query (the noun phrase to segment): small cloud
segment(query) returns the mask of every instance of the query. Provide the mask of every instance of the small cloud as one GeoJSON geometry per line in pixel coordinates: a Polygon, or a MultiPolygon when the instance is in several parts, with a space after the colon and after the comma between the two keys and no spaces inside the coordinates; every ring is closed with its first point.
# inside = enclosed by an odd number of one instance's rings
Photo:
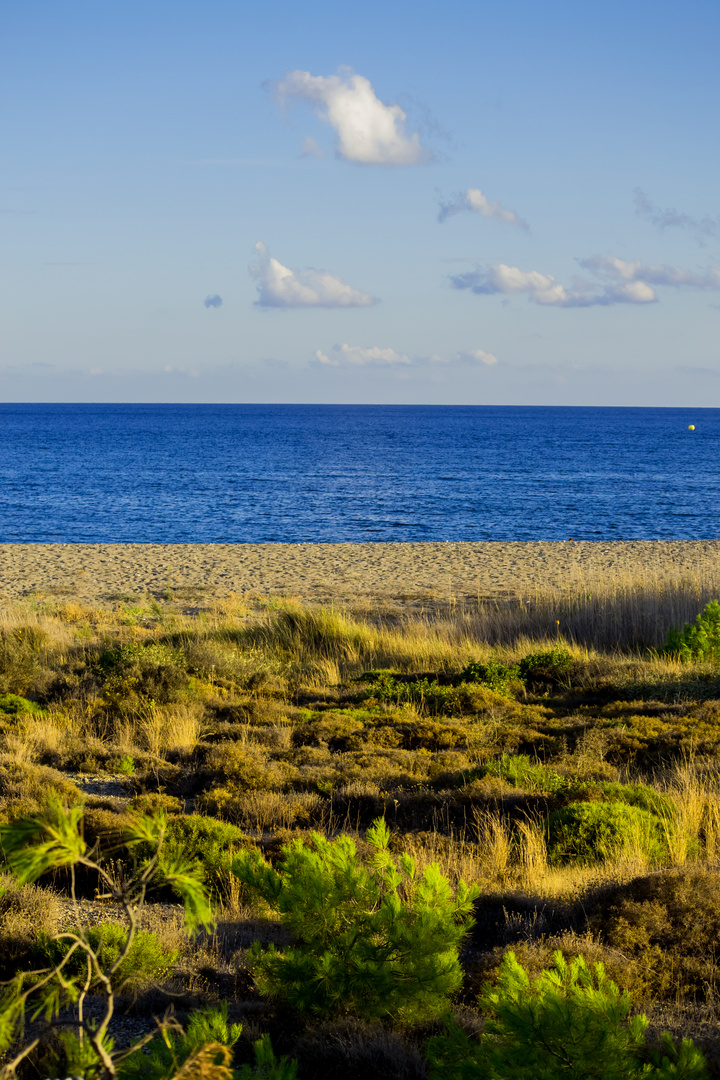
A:
{"type": "Polygon", "coordinates": [[[341,68],[336,76],[313,76],[309,72],[298,70],[291,71],[279,82],[266,84],[283,107],[291,100],[305,101],[322,120],[330,124],[337,136],[336,150],[339,157],[346,161],[367,165],[400,166],[424,164],[432,159],[432,153],[421,144],[419,133],[406,133],[407,114],[398,104],[387,105],[378,99],[369,80],[348,68],[341,68]]]}
{"type": "Polygon", "coordinates": [[[340,278],[323,271],[310,268],[294,271],[284,266],[277,260],[271,257],[265,245],[259,241],[255,246],[256,260],[250,265],[250,274],[257,281],[258,295],[257,306],[287,308],[310,307],[337,308],[370,307],[379,301],[369,294],[351,287],[340,278]]]}
{"type": "Polygon", "coordinates": [[[458,194],[449,202],[439,204],[438,221],[442,223],[449,217],[457,214],[466,212],[477,213],[484,217],[494,219],[527,231],[528,225],[515,211],[505,208],[497,200],[490,202],[480,189],[470,188],[458,194]]]}
{"type": "Polygon", "coordinates": [[[660,229],[675,228],[684,229],[692,233],[700,244],[704,244],[708,239],[715,239],[720,237],[720,219],[707,216],[699,219],[678,211],[673,208],[662,209],[653,204],[642,190],[638,187],[635,191],[635,210],[637,215],[645,218],[660,229]]]}
{"type": "Polygon", "coordinates": [[[301,142],[301,157],[315,157],[321,159],[325,157],[325,153],[313,137],[309,136],[301,142]]]}
{"type": "Polygon", "coordinates": [[[204,301],[204,305],[206,309],[213,308],[219,308],[223,303],[223,299],[217,294],[212,295],[208,295],[204,301]]]}
{"type": "Polygon", "coordinates": [[[336,367],[379,366],[388,367],[406,367],[412,364],[420,367],[430,364],[482,364],[486,366],[492,366],[498,363],[497,357],[479,348],[455,353],[448,356],[412,357],[398,352],[390,347],[368,347],[352,346],[345,343],[334,345],[327,354],[320,350],[316,350],[316,358],[323,366],[336,367]]]}
{"type": "Polygon", "coordinates": [[[463,352],[457,354],[457,359],[464,362],[479,363],[488,366],[493,366],[497,364],[498,360],[496,356],[481,349],[476,349],[463,352]]]}
{"type": "Polygon", "coordinates": [[[701,273],[667,265],[647,265],[638,260],[631,261],[609,256],[596,255],[578,262],[582,267],[604,278],[626,282],[648,282],[655,285],[675,287],[686,287],[704,289],[720,289],[720,270],[711,270],[701,273]]]}
{"type": "Polygon", "coordinates": [[[316,350],[316,356],[320,363],[326,366],[338,367],[343,366],[385,366],[408,365],[412,362],[407,355],[401,354],[390,348],[352,346],[346,343],[333,346],[327,355],[320,350],[316,350]]]}
{"type": "Polygon", "coordinates": [[[504,264],[495,264],[468,273],[451,276],[450,280],[453,288],[461,290],[466,289],[478,295],[526,293],[533,302],[543,305],[564,307],[577,306],[587,306],[600,301],[577,292],[569,291],[551,275],[547,275],[534,270],[527,271],[504,264]]]}

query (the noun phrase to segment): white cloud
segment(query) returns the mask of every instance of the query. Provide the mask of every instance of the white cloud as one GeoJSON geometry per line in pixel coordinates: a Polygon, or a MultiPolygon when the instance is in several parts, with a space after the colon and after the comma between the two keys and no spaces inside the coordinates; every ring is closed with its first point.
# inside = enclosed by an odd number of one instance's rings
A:
{"type": "Polygon", "coordinates": [[[525,230],[529,229],[527,223],[514,211],[503,207],[498,200],[490,201],[479,188],[468,188],[463,192],[459,193],[450,203],[441,203],[438,218],[438,222],[443,222],[449,217],[459,213],[468,212],[478,213],[484,217],[493,219],[525,230]]]}
{"type": "Polygon", "coordinates": [[[482,364],[486,366],[492,366],[498,363],[497,357],[481,349],[473,349],[459,352],[446,356],[434,355],[430,357],[412,357],[400,353],[389,347],[382,348],[377,346],[367,347],[352,346],[346,343],[334,345],[327,354],[318,349],[315,355],[322,365],[334,367],[351,366],[406,366],[410,365],[421,366],[431,363],[439,363],[445,365],[457,363],[482,364]]]}
{"type": "Polygon", "coordinates": [[[309,72],[298,70],[289,72],[282,81],[272,85],[275,96],[283,104],[292,99],[304,101],[324,120],[331,125],[337,136],[337,154],[346,161],[369,165],[400,166],[423,164],[432,158],[432,153],[422,146],[418,133],[406,133],[407,113],[398,105],[386,105],[378,99],[369,80],[349,69],[341,68],[339,74],[328,76],[313,76],[309,72]]]}
{"type": "Polygon", "coordinates": [[[451,286],[457,289],[467,289],[478,295],[526,293],[532,302],[545,306],[572,307],[608,306],[618,304],[646,304],[656,302],[657,298],[654,286],[679,287],[720,290],[720,270],[713,269],[700,273],[666,265],[660,266],[646,265],[638,260],[631,261],[612,256],[594,256],[577,262],[585,269],[601,280],[594,283],[581,283],[574,289],[567,289],[552,276],[533,270],[528,271],[503,264],[496,264],[451,277],[451,286]]]}
{"type": "Polygon", "coordinates": [[[705,289],[720,289],[720,271],[710,270],[703,273],[698,273],[667,265],[645,265],[640,260],[628,261],[617,257],[596,255],[578,262],[582,267],[604,278],[629,282],[646,282],[656,285],[676,287],[687,287],[705,289]]]}
{"type": "Polygon", "coordinates": [[[271,257],[265,245],[259,241],[255,246],[256,259],[250,266],[250,274],[257,281],[258,295],[257,305],[263,307],[295,308],[302,307],[342,308],[371,306],[379,302],[369,294],[351,287],[340,278],[323,271],[310,268],[294,271],[284,266],[277,260],[271,257]]]}
{"type": "Polygon", "coordinates": [[[535,302],[542,305],[566,307],[571,306],[584,306],[596,302],[580,293],[570,292],[553,277],[533,270],[527,271],[501,263],[488,266],[484,269],[453,276],[450,280],[453,287],[457,289],[468,289],[478,295],[525,293],[535,302]]]}
{"type": "Polygon", "coordinates": [[[498,362],[498,358],[493,354],[487,352],[481,349],[477,349],[457,354],[459,360],[462,360],[476,363],[480,363],[487,366],[495,366],[498,362]]]}
{"type": "Polygon", "coordinates": [[[320,350],[316,350],[316,356],[320,363],[329,366],[356,366],[377,365],[382,366],[407,365],[411,363],[410,357],[398,353],[391,348],[381,348],[376,346],[364,348],[343,343],[332,347],[329,356],[320,350]]]}
{"type": "Polygon", "coordinates": [[[638,280],[607,287],[602,295],[603,299],[597,302],[612,303],[634,303],[638,304],[655,302],[656,298],[655,291],[646,282],[638,280]]]}

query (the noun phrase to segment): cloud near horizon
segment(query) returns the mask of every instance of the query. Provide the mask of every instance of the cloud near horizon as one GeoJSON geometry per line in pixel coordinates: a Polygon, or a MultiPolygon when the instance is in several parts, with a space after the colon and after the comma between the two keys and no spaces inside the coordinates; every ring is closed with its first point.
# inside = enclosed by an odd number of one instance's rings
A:
{"type": "Polygon", "coordinates": [[[407,355],[397,353],[393,348],[381,348],[376,346],[364,348],[343,343],[334,345],[327,355],[318,349],[315,355],[322,365],[335,367],[346,366],[361,366],[372,365],[383,366],[408,365],[412,362],[407,355]]]}
{"type": "Polygon", "coordinates": [[[658,302],[654,286],[687,287],[705,289],[720,289],[720,271],[712,270],[699,274],[669,266],[648,266],[639,261],[627,261],[615,257],[594,256],[577,262],[600,279],[600,283],[582,284],[574,289],[568,289],[552,276],[533,270],[528,271],[503,264],[494,264],[463,274],[451,276],[450,281],[453,288],[469,290],[477,295],[526,293],[531,301],[540,305],[571,308],[625,304],[645,304],[658,302]]]}
{"type": "Polygon", "coordinates": [[[411,357],[388,347],[381,348],[377,346],[367,347],[354,346],[345,343],[334,345],[327,354],[318,348],[315,355],[320,364],[330,367],[384,366],[383,367],[412,365],[419,366],[438,363],[447,365],[455,363],[482,364],[486,366],[495,366],[498,362],[497,357],[481,349],[473,349],[454,353],[448,357],[436,355],[429,357],[411,357]]]}
{"type": "Polygon", "coordinates": [[[639,188],[635,188],[635,209],[637,216],[643,217],[662,230],[669,228],[677,228],[684,229],[694,234],[697,241],[702,245],[709,239],[720,238],[720,219],[712,218],[708,215],[700,219],[678,211],[674,208],[661,209],[651,202],[645,192],[639,188]]]}
{"type": "MultiPolygon", "coordinates": [[[[406,129],[407,113],[398,105],[387,105],[378,99],[370,81],[349,68],[339,68],[339,74],[328,76],[313,76],[308,71],[295,70],[287,73],[280,82],[266,84],[283,107],[291,100],[305,101],[322,120],[330,124],[337,136],[336,151],[339,157],[346,161],[365,165],[404,166],[424,164],[432,160],[433,154],[422,145],[417,132],[407,134],[406,129]]],[[[307,138],[303,145],[306,149],[310,144],[307,138]]]]}
{"type": "Polygon", "coordinates": [[[208,295],[204,301],[204,305],[206,309],[213,308],[217,308],[223,305],[223,299],[217,294],[213,295],[208,295]]]}
{"type": "Polygon", "coordinates": [[[495,366],[498,362],[498,358],[493,354],[480,349],[476,349],[457,353],[453,358],[461,362],[470,363],[479,363],[488,366],[495,366]]]}
{"type": "Polygon", "coordinates": [[[265,244],[258,242],[255,246],[256,259],[249,267],[250,273],[257,283],[258,297],[254,304],[261,307],[288,308],[313,307],[334,308],[371,307],[380,301],[369,294],[353,288],[338,277],[321,270],[309,268],[294,271],[284,266],[277,260],[271,257],[265,244]]]}
{"type": "Polygon", "coordinates": [[[484,217],[497,220],[527,231],[529,226],[515,211],[505,208],[496,200],[490,202],[480,189],[474,188],[468,188],[463,192],[458,193],[452,201],[439,204],[438,222],[442,223],[449,217],[466,212],[477,213],[484,217]]]}

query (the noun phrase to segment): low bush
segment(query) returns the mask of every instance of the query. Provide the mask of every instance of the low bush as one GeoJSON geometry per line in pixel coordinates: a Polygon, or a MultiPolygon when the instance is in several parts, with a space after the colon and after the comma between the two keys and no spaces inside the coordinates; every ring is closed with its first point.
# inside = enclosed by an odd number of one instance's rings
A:
{"type": "Polygon", "coordinates": [[[195,864],[198,876],[204,883],[213,896],[225,899],[228,891],[234,854],[248,841],[240,829],[234,825],[198,814],[169,818],[165,843],[166,851],[170,854],[181,855],[195,864]]]}
{"type": "Polygon", "coordinates": [[[491,776],[501,778],[514,787],[538,794],[555,794],[568,791],[574,786],[570,779],[537,761],[533,762],[527,755],[519,754],[515,755],[503,754],[501,758],[487,763],[475,772],[477,776],[491,776]]]}
{"type": "Polygon", "coordinates": [[[17,694],[6,693],[0,695],[0,713],[11,716],[31,714],[42,715],[46,712],[37,703],[30,700],[17,694]]]}
{"type": "MultiPolygon", "coordinates": [[[[116,922],[105,922],[85,929],[71,928],[61,937],[40,933],[34,959],[44,966],[56,967],[68,958],[63,967],[64,976],[81,984],[85,981],[87,970],[86,953],[73,950],[73,955],[68,957],[75,939],[81,934],[97,958],[99,969],[103,972],[111,971],[111,982],[114,993],[136,993],[148,986],[172,975],[179,956],[178,951],[165,951],[155,934],[137,930],[127,951],[128,928],[116,922]]],[[[93,971],[94,978],[88,989],[97,991],[102,985],[100,976],[93,971]]]]}
{"type": "Polygon", "coordinates": [[[0,819],[16,818],[37,810],[53,792],[57,793],[67,802],[71,804],[79,802],[82,797],[75,785],[64,778],[60,772],[45,766],[25,764],[7,758],[4,760],[0,759],[0,819]]]}
{"type": "Polygon", "coordinates": [[[414,705],[421,710],[439,714],[452,712],[458,706],[458,690],[450,685],[441,684],[436,678],[430,679],[426,677],[412,678],[398,677],[396,673],[381,671],[365,673],[364,678],[372,684],[364,695],[367,700],[386,701],[398,705],[405,703],[414,705]]]}
{"type": "Polygon", "coordinates": [[[216,744],[210,747],[205,755],[204,770],[214,778],[232,780],[232,786],[239,790],[269,790],[283,784],[279,770],[269,758],[268,752],[264,748],[250,744],[229,741],[216,744]]]}
{"type": "Polygon", "coordinates": [[[461,674],[460,680],[469,683],[477,683],[487,687],[497,693],[504,695],[511,695],[511,684],[523,681],[520,665],[505,665],[496,660],[492,659],[485,663],[475,662],[468,665],[461,674]]]}
{"type": "Polygon", "coordinates": [[[668,853],[662,823],[654,814],[646,810],[619,802],[576,802],[554,811],[549,816],[547,824],[548,844],[548,855],[551,863],[575,863],[580,865],[615,860],[629,854],[638,853],[652,863],[660,862],[668,853]]]}
{"type": "Polygon", "coordinates": [[[18,886],[9,875],[3,875],[3,881],[0,887],[0,979],[11,979],[20,968],[29,964],[31,954],[41,934],[54,935],[59,930],[61,915],[60,899],[54,892],[31,884],[18,886]]]}
{"type": "Polygon", "coordinates": [[[623,784],[611,781],[600,781],[581,786],[585,798],[599,797],[607,801],[621,802],[641,809],[668,821],[672,820],[676,814],[676,807],[672,800],[666,795],[644,784],[623,784]]]}
{"type": "Polygon", "coordinates": [[[260,991],[271,999],[282,999],[302,1012],[324,1016],[346,1012],[370,1019],[391,1016],[403,1023],[422,1022],[443,1012],[462,981],[458,949],[472,924],[471,909],[478,892],[461,881],[455,894],[435,863],[419,876],[412,858],[403,854],[396,863],[388,850],[389,832],[383,819],[378,819],[366,835],[373,852],[365,864],[359,857],[353,840],[345,835],[332,842],[314,832],[310,845],[297,841],[283,847],[282,858],[274,869],[257,853],[245,852],[235,858],[233,870],[246,887],[279,915],[296,943],[280,951],[253,946],[252,967],[260,991]]]}
{"type": "Polygon", "coordinates": [[[544,684],[555,685],[567,680],[573,665],[572,655],[568,649],[558,645],[551,649],[529,654],[522,658],[517,666],[521,679],[529,684],[544,684]]]}
{"type": "Polygon", "coordinates": [[[675,656],[685,663],[697,660],[706,660],[717,662],[720,658],[720,603],[713,599],[697,616],[694,623],[685,623],[683,630],[673,628],[668,632],[665,644],[659,652],[675,656]]]}
{"type": "Polygon", "coordinates": [[[187,690],[189,683],[185,659],[182,653],[158,642],[145,645],[128,643],[102,653],[98,659],[97,671],[105,696],[113,703],[120,704],[127,699],[139,696],[152,699],[159,704],[165,704],[176,700],[187,690]]]}
{"type": "Polygon", "coordinates": [[[716,870],[693,868],[683,872],[667,872],[637,879],[621,889],[610,903],[606,898],[591,916],[591,925],[610,946],[635,963],[643,975],[643,993],[662,999],[714,999],[720,988],[715,954],[720,936],[720,873],[716,870]]]}

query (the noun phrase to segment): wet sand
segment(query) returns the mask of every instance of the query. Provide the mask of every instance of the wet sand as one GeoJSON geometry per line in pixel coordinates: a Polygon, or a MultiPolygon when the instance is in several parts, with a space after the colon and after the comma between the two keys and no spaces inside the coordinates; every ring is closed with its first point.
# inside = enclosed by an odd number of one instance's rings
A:
{"type": "Polygon", "coordinates": [[[6,600],[33,595],[73,597],[102,604],[149,594],[185,596],[198,601],[230,595],[290,595],[309,600],[326,599],[380,598],[397,600],[463,598],[474,599],[517,595],[547,588],[564,590],[580,583],[609,584],[616,579],[715,578],[720,570],[720,541],[547,542],[176,545],[125,544],[121,545],[31,544],[0,545],[0,598],[6,600]]]}

